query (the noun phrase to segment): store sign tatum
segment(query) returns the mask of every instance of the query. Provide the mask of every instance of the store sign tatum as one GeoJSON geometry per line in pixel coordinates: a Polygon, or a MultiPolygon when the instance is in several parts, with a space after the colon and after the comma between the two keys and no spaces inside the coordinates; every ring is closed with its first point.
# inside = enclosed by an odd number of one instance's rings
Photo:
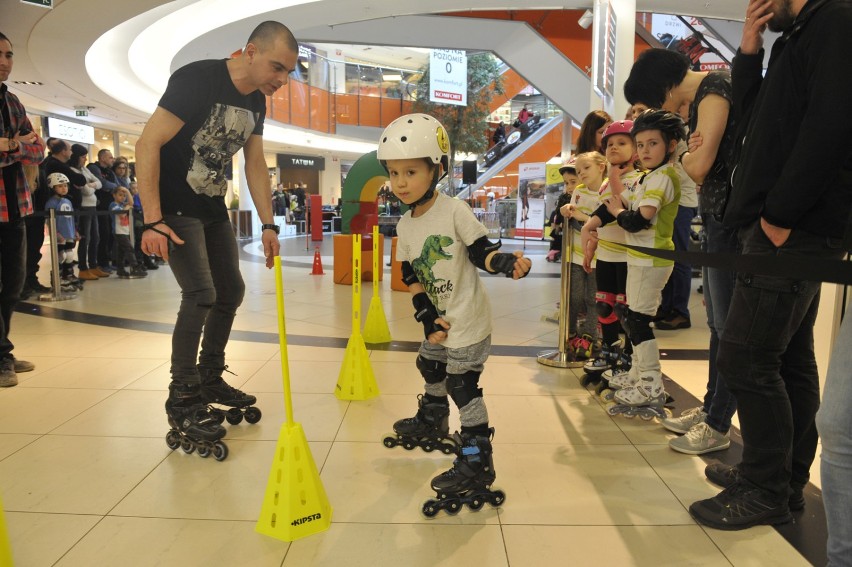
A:
{"type": "Polygon", "coordinates": [[[321,170],[325,170],[325,162],[323,157],[308,156],[289,154],[277,154],[277,163],[280,168],[288,169],[288,168],[321,170]]]}

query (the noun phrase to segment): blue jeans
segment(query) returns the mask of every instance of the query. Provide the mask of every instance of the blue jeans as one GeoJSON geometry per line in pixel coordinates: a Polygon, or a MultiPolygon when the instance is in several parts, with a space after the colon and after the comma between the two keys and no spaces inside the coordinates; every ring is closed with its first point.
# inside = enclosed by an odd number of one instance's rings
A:
{"type": "Polygon", "coordinates": [[[79,217],[79,230],[81,237],[78,249],[78,253],[79,269],[82,271],[98,267],[98,260],[97,253],[100,240],[99,236],[98,219],[95,215],[96,211],[95,206],[89,207],[81,207],[81,212],[84,213],[88,212],[92,214],[83,214],[79,217]]]}
{"type": "Polygon", "coordinates": [[[165,221],[185,243],[170,250],[169,264],[181,289],[182,298],[172,340],[171,372],[173,381],[196,385],[201,381],[195,363],[212,368],[224,367],[225,351],[236,312],[244,296],[245,286],[239,270],[238,251],[232,225],[228,220],[211,222],[185,216],[165,215],[165,221]]]}
{"type": "Polygon", "coordinates": [[[21,217],[10,222],[0,223],[0,358],[10,355],[14,347],[8,337],[12,313],[20,298],[26,275],[26,234],[25,223],[21,217]]]}
{"type": "MultiPolygon", "coordinates": [[[[692,269],[690,265],[675,261],[673,272],[662,292],[661,312],[668,314],[679,314],[687,319],[691,318],[688,305],[691,292],[692,269]]],[[[695,208],[679,206],[677,215],[674,222],[673,239],[675,250],[682,251],[687,251],[689,247],[691,222],[697,212],[695,208]]]]}
{"type": "MultiPolygon", "coordinates": [[[[731,419],[736,410],[736,400],[728,389],[716,363],[719,345],[719,337],[723,334],[734,289],[736,277],[734,272],[712,268],[703,268],[703,285],[708,327],[710,331],[708,385],[702,409],[708,414],[706,420],[707,424],[716,431],[727,433],[731,426],[731,419]]],[[[738,249],[737,231],[725,227],[712,215],[702,215],[704,231],[702,241],[703,251],[710,253],[736,253],[738,249]]]]}
{"type": "MultiPolygon", "coordinates": [[[[788,499],[789,485],[803,486],[809,481],[809,471],[815,455],[818,438],[814,420],[819,404],[819,379],[814,353],[813,327],[817,314],[821,283],[806,280],[739,273],[724,332],[720,338],[717,364],[737,402],[744,448],[740,468],[741,478],[772,494],[779,503],[788,499]]],[[[740,231],[743,253],[774,256],[781,260],[790,256],[806,256],[810,258],[839,259],[844,255],[839,241],[799,230],[793,230],[784,246],[777,248],[766,238],[759,221],[740,231]]]]}
{"type": "Polygon", "coordinates": [[[817,429],[822,440],[821,471],[823,502],[826,514],[828,531],[828,563],[829,567],[852,566],[852,436],[852,412],[849,407],[852,402],[852,378],[849,371],[852,366],[852,307],[848,307],[834,346],[827,373],[822,404],[816,416],[817,429]]]}

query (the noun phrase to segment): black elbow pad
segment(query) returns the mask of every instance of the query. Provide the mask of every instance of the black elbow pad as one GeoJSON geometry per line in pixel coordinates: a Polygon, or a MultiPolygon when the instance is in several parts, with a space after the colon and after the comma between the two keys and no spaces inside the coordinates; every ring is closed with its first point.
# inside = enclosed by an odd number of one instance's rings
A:
{"type": "Polygon", "coordinates": [[[408,287],[414,283],[418,283],[419,281],[417,278],[412,266],[409,261],[404,261],[401,263],[402,273],[402,280],[408,287]]]}
{"type": "Polygon", "coordinates": [[[616,221],[616,219],[608,210],[605,204],[601,204],[590,216],[597,216],[600,218],[602,226],[610,223],[616,221]]]}
{"type": "Polygon", "coordinates": [[[618,225],[628,232],[635,233],[647,229],[651,227],[651,221],[643,216],[639,210],[626,210],[618,215],[617,220],[618,225]]]}
{"type": "Polygon", "coordinates": [[[487,271],[485,264],[486,258],[491,252],[499,249],[503,244],[499,241],[496,243],[491,242],[487,237],[482,236],[471,244],[468,248],[468,253],[470,261],[478,268],[487,271]]]}

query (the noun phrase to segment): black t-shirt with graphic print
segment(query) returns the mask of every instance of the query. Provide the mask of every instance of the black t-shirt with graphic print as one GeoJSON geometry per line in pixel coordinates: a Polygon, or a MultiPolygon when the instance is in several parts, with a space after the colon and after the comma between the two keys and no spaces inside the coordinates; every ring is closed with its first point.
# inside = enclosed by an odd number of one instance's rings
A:
{"type": "Polygon", "coordinates": [[[242,148],[252,134],[262,135],[266,109],[265,97],[259,90],[246,95],[238,92],[229,75],[226,60],[205,60],[189,64],[177,70],[171,77],[167,88],[158,105],[181,119],[185,124],[171,140],[162,147],[160,155],[160,191],[161,209],[164,214],[184,215],[205,220],[227,220],[224,198],[227,190],[226,167],[231,164],[232,156],[242,148]]]}

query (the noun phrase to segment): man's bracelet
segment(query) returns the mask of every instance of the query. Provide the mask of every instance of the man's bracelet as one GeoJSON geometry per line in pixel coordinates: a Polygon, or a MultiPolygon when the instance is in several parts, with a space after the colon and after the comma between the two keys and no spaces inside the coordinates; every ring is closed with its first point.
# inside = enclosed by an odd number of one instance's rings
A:
{"type": "Polygon", "coordinates": [[[154,228],[157,225],[162,224],[166,224],[162,217],[160,220],[150,223],[143,224],[141,227],[141,232],[144,232],[148,230],[154,230],[154,231],[165,235],[165,233],[154,228]]]}

